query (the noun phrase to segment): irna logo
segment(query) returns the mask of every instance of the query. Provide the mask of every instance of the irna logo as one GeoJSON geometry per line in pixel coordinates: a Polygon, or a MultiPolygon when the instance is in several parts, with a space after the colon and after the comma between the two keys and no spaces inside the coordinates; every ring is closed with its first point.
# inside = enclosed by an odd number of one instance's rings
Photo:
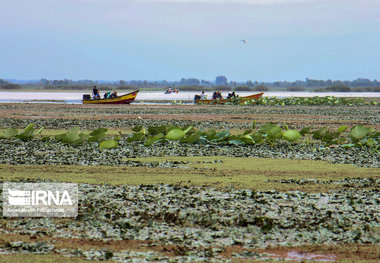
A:
{"type": "Polygon", "coordinates": [[[71,183],[25,183],[3,182],[3,216],[6,217],[76,217],[78,213],[78,185],[71,183]]]}
{"type": "Polygon", "coordinates": [[[21,206],[30,205],[35,206],[42,205],[49,206],[53,204],[57,206],[68,205],[72,205],[73,203],[71,199],[68,191],[55,191],[55,193],[49,190],[24,191],[8,189],[9,197],[8,201],[10,205],[21,206]]]}

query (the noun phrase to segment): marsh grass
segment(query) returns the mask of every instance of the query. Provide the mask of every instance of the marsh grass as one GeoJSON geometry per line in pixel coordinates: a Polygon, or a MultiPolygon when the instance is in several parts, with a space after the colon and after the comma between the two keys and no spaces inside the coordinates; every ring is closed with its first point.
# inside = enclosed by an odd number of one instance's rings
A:
{"type": "Polygon", "coordinates": [[[217,188],[231,188],[242,189],[292,191],[296,190],[310,192],[324,192],[341,188],[341,184],[328,183],[324,184],[286,184],[279,182],[268,182],[268,180],[315,179],[322,181],[335,181],[345,178],[380,178],[380,168],[364,168],[341,164],[333,164],[321,161],[253,158],[223,157],[149,157],[147,158],[126,158],[126,160],[137,162],[146,166],[152,164],[175,164],[176,168],[159,167],[97,166],[63,166],[41,165],[0,165],[0,181],[19,181],[25,179],[38,179],[79,183],[102,184],[120,185],[125,184],[129,185],[152,184],[178,184],[184,186],[211,186],[217,188]]]}

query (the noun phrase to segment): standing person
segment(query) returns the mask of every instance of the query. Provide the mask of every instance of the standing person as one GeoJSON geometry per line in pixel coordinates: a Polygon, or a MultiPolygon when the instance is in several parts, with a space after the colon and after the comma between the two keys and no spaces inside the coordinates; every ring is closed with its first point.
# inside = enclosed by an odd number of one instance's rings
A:
{"type": "Polygon", "coordinates": [[[97,90],[96,86],[94,86],[93,91],[93,99],[100,99],[100,97],[98,89],[97,90]]]}

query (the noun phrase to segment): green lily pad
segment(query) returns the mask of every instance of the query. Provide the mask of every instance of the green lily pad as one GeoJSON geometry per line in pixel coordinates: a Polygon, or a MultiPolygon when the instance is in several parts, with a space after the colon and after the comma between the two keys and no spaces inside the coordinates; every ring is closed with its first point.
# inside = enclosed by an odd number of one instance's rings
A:
{"type": "Polygon", "coordinates": [[[367,127],[361,126],[360,125],[352,128],[349,134],[349,137],[354,141],[359,141],[367,136],[370,132],[370,131],[367,127]]]}
{"type": "Polygon", "coordinates": [[[171,130],[170,130],[166,136],[167,139],[174,140],[178,140],[184,137],[185,137],[186,133],[183,130],[179,129],[173,129],[171,130]]]}
{"type": "Polygon", "coordinates": [[[104,149],[109,149],[114,148],[118,146],[118,142],[114,140],[111,139],[111,140],[104,141],[100,143],[99,148],[104,149]]]}
{"type": "Polygon", "coordinates": [[[4,130],[3,131],[1,135],[2,138],[9,139],[15,137],[17,134],[18,136],[18,131],[16,129],[12,128],[8,128],[4,130]]]}
{"type": "Polygon", "coordinates": [[[288,141],[293,142],[294,142],[300,139],[301,138],[301,134],[298,131],[294,130],[288,130],[283,133],[283,138],[288,141]]]}
{"type": "Polygon", "coordinates": [[[98,128],[94,130],[88,135],[92,136],[96,136],[97,135],[106,133],[108,130],[107,128],[98,128]]]}

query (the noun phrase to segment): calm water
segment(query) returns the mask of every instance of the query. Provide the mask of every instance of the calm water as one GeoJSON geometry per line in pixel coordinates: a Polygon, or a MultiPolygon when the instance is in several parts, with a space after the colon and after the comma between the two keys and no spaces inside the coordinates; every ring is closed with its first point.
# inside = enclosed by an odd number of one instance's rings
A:
{"type": "MultiPolygon", "coordinates": [[[[81,103],[83,92],[28,92],[18,91],[16,92],[0,91],[0,102],[46,102],[69,103],[81,103]]],[[[280,98],[287,97],[311,97],[318,96],[322,97],[324,96],[347,97],[380,97],[380,92],[352,92],[348,93],[336,92],[323,93],[305,92],[265,92],[263,96],[270,97],[275,96],[280,98]]],[[[177,94],[163,94],[165,93],[160,91],[146,92],[140,91],[136,99],[136,102],[142,101],[153,100],[193,100],[195,94],[199,94],[201,92],[180,92],[177,94]]],[[[258,92],[238,92],[237,94],[244,97],[258,92]]],[[[206,92],[207,98],[211,98],[213,92],[206,92]]],[[[227,96],[228,92],[222,92],[223,96],[227,96]]],[[[123,94],[121,91],[119,94],[123,94]]]]}

